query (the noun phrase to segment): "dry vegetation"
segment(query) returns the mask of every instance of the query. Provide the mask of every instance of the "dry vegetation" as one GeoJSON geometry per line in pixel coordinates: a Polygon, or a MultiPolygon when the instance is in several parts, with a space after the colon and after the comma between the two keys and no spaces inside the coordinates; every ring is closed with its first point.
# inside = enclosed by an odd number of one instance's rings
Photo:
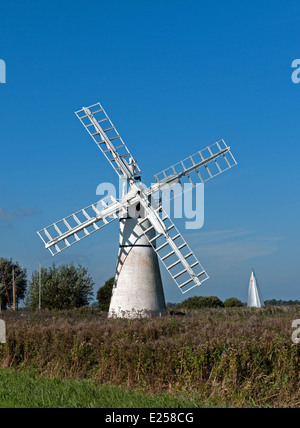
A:
{"type": "Polygon", "coordinates": [[[7,322],[8,343],[0,348],[0,368],[29,369],[43,376],[58,376],[64,378],[91,379],[104,384],[119,385],[155,392],[169,391],[173,393],[214,399],[232,406],[243,406],[248,405],[280,407],[300,407],[300,379],[299,375],[300,345],[293,344],[291,338],[292,330],[291,321],[300,317],[300,306],[285,307],[267,307],[260,310],[244,308],[205,309],[188,313],[183,316],[170,315],[162,318],[143,320],[112,320],[92,309],[83,309],[75,311],[28,314],[5,313],[0,316],[7,322]]]}

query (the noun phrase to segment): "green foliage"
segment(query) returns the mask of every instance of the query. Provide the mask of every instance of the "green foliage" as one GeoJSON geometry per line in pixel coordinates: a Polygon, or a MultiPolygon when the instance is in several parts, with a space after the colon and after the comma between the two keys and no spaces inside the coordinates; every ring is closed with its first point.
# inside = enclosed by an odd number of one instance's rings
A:
{"type": "Polygon", "coordinates": [[[231,297],[224,301],[224,307],[242,307],[243,305],[243,303],[238,299],[234,297],[231,297]]]}
{"type": "Polygon", "coordinates": [[[108,312],[111,299],[113,286],[114,282],[114,277],[111,278],[105,282],[104,286],[103,286],[98,290],[97,295],[97,299],[99,303],[99,309],[102,311],[108,312]]]}
{"type": "Polygon", "coordinates": [[[181,304],[177,305],[181,308],[188,309],[211,308],[224,307],[223,303],[218,297],[214,296],[202,297],[204,296],[195,296],[184,300],[181,304]]]}
{"type": "Polygon", "coordinates": [[[189,399],[183,396],[174,396],[174,394],[151,394],[135,390],[130,390],[123,388],[106,385],[100,385],[95,382],[84,380],[62,380],[58,378],[40,378],[36,376],[31,372],[22,373],[2,369],[0,372],[0,408],[117,408],[183,408],[216,407],[215,403],[211,401],[204,402],[197,398],[189,399]]]}
{"type": "Polygon", "coordinates": [[[9,306],[10,301],[11,307],[13,304],[13,278],[12,273],[14,269],[15,284],[16,294],[16,302],[17,308],[20,301],[24,299],[26,293],[27,287],[27,274],[26,269],[21,267],[18,262],[14,262],[10,259],[0,258],[0,268],[2,268],[8,293],[9,300],[8,300],[1,269],[0,270],[0,308],[5,309],[9,306]]]}
{"type": "MultiPolygon", "coordinates": [[[[56,309],[70,309],[77,308],[88,305],[93,293],[92,292],[94,283],[86,268],[85,268],[80,265],[76,267],[72,264],[68,265],[63,265],[56,267],[53,263],[53,266],[49,268],[41,268],[41,287],[42,291],[41,296],[41,305],[42,309],[47,309],[51,310],[56,309]]],[[[32,275],[28,295],[27,305],[33,310],[37,309],[39,305],[39,271],[35,271],[32,275]]]]}
{"type": "Polygon", "coordinates": [[[298,300],[290,300],[288,301],[282,300],[270,299],[272,300],[267,300],[264,302],[266,306],[285,306],[296,305],[300,305],[300,301],[298,300]]]}

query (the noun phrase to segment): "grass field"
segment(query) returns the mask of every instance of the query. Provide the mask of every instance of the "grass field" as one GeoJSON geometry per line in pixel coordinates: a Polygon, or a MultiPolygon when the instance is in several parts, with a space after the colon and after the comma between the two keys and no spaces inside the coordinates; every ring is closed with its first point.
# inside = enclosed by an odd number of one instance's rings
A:
{"type": "Polygon", "coordinates": [[[0,388],[1,406],[65,407],[208,407],[300,407],[300,378],[299,374],[300,346],[291,341],[292,320],[300,318],[300,307],[267,307],[259,310],[246,308],[206,309],[190,312],[183,316],[175,315],[145,320],[112,320],[92,309],[84,309],[75,311],[22,314],[6,313],[2,315],[7,325],[7,344],[0,346],[0,368],[5,369],[1,373],[0,388]]]}
{"type": "Polygon", "coordinates": [[[193,408],[218,407],[218,405],[211,400],[203,401],[182,396],[173,396],[167,393],[161,394],[147,394],[139,391],[126,389],[107,385],[100,385],[92,381],[80,380],[64,380],[56,378],[51,379],[47,378],[39,378],[28,372],[22,373],[9,370],[0,370],[0,408],[114,408],[193,408]]]}

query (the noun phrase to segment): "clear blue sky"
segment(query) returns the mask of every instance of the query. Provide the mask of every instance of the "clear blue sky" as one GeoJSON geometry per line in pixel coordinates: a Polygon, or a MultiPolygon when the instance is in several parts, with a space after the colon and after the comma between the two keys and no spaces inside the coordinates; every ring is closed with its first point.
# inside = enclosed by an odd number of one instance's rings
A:
{"type": "Polygon", "coordinates": [[[64,1],[0,0],[0,56],[7,64],[7,84],[0,84],[1,197],[0,202],[0,256],[15,259],[28,269],[29,277],[39,264],[81,263],[88,268],[96,283],[95,290],[114,274],[117,254],[118,224],[111,225],[53,259],[37,236],[36,231],[97,200],[96,187],[103,181],[117,183],[117,177],[73,113],[80,108],[101,101],[144,172],[143,180],[150,184],[154,174],[222,138],[230,145],[239,165],[205,185],[205,225],[200,231],[184,231],[181,222],[175,221],[211,277],[203,286],[183,297],[164,271],[165,294],[168,301],[176,302],[193,295],[216,295],[223,299],[234,296],[246,301],[251,268],[255,269],[264,298],[299,299],[299,224],[300,86],[291,82],[291,62],[300,56],[300,5],[298,1],[236,1],[156,0],[64,1]]]}

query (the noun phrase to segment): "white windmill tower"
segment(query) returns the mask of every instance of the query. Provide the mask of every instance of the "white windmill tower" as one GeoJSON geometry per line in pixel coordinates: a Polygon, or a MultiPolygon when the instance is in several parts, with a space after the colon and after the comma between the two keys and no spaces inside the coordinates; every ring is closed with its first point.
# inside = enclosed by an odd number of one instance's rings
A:
{"type": "Polygon", "coordinates": [[[248,301],[247,306],[249,307],[253,307],[260,308],[265,305],[257,282],[256,276],[253,269],[252,270],[249,283],[248,296],[248,301]]]}
{"type": "Polygon", "coordinates": [[[156,183],[146,189],[140,182],[140,170],[136,162],[100,103],[83,108],[75,113],[95,142],[124,183],[122,199],[118,200],[109,196],[37,232],[53,256],[80,241],[117,218],[120,222],[120,244],[114,288],[110,306],[109,315],[119,317],[130,317],[156,315],[164,313],[166,309],[158,260],[160,259],[183,294],[199,285],[209,277],[163,208],[161,202],[157,204],[153,199],[153,195],[167,190],[179,182],[183,194],[185,181],[191,183],[193,187],[210,179],[234,166],[236,162],[224,140],[218,142],[202,150],[156,175],[156,183]]]}

